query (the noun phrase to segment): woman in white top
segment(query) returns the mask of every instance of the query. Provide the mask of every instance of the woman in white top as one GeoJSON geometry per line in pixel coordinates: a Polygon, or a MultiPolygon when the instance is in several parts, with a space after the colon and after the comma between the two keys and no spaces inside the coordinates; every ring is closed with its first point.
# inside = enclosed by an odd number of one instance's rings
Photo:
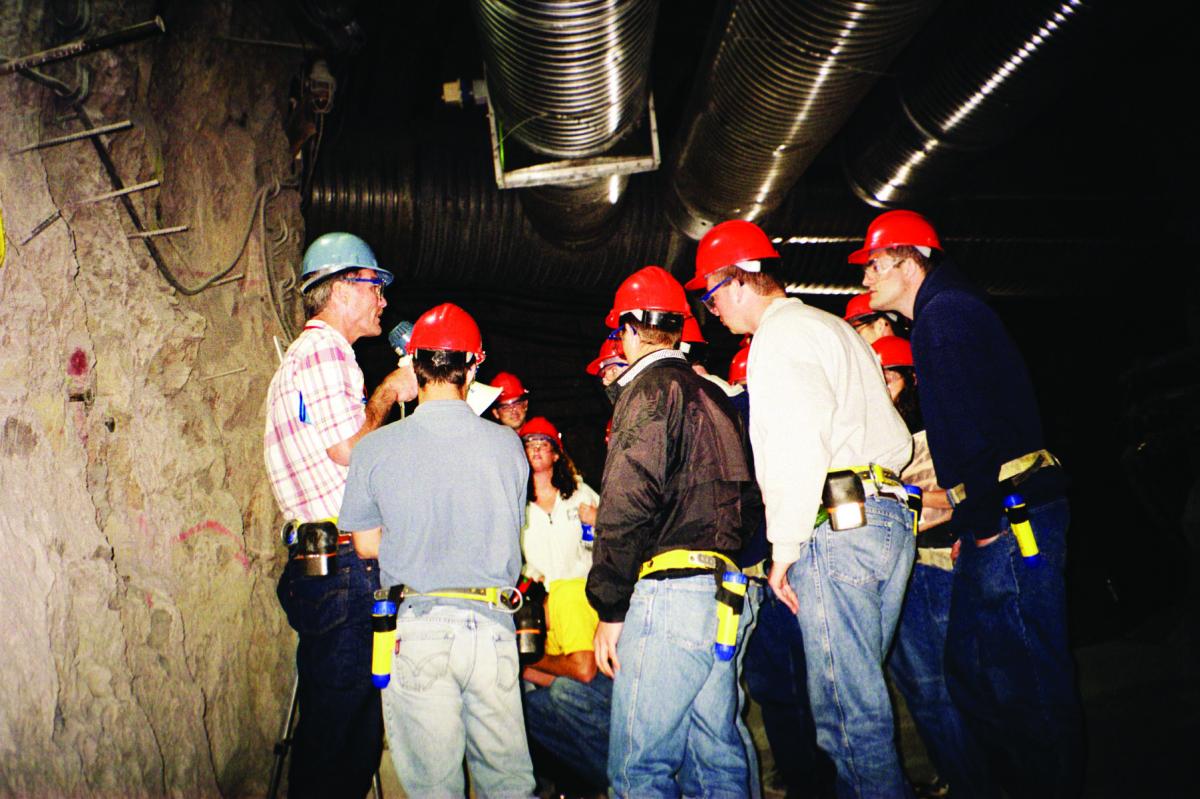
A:
{"type": "Polygon", "coordinates": [[[585,541],[584,524],[589,534],[595,521],[598,496],[579,476],[574,464],[562,447],[560,433],[545,417],[534,417],[519,429],[530,465],[530,476],[525,526],[522,531],[522,548],[526,563],[524,571],[531,578],[544,581],[548,585],[558,580],[586,578],[592,563],[591,536],[585,541]]]}

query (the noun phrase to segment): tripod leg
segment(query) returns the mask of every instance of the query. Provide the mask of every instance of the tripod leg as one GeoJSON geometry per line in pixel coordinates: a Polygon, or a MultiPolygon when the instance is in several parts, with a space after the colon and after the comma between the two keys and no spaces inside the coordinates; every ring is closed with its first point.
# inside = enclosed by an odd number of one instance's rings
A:
{"type": "Polygon", "coordinates": [[[381,781],[380,773],[377,769],[373,777],[373,794],[375,799],[383,799],[383,791],[381,781]]]}
{"type": "Polygon", "coordinates": [[[267,794],[267,799],[275,799],[281,780],[286,759],[291,745],[297,707],[299,677],[297,673],[293,683],[290,706],[279,741],[274,746],[274,764],[270,783],[267,794]]]}

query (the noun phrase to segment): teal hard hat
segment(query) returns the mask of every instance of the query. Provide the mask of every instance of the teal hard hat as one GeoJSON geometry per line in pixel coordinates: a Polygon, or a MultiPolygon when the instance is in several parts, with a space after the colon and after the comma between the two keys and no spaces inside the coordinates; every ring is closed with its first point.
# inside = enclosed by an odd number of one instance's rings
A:
{"type": "Polygon", "coordinates": [[[374,253],[368,244],[358,236],[344,232],[334,232],[322,235],[310,244],[305,253],[302,264],[300,291],[305,292],[326,278],[343,271],[354,269],[370,269],[377,273],[387,286],[394,281],[393,273],[380,267],[374,253]]]}

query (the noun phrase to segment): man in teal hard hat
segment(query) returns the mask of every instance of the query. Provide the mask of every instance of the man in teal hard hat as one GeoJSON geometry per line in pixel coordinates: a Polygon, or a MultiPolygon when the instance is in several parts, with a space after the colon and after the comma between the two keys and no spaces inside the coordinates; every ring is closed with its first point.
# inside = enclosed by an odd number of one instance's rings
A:
{"type": "Polygon", "coordinates": [[[380,267],[368,244],[350,233],[328,233],[315,240],[306,251],[300,278],[306,321],[302,334],[290,345],[268,389],[264,457],[274,494],[282,513],[298,532],[276,592],[291,624],[298,634],[297,665],[300,719],[295,732],[289,775],[289,797],[365,796],[379,764],[382,748],[382,721],[379,690],[370,681],[372,593],[379,585],[377,561],[358,558],[348,536],[338,533],[337,518],[345,490],[350,452],[362,437],[382,424],[393,404],[413,399],[418,391],[411,363],[390,373],[367,400],[364,394],[364,379],[351,345],[360,337],[380,335],[380,316],[386,304],[382,290],[393,281],[392,273],[380,267]]]}

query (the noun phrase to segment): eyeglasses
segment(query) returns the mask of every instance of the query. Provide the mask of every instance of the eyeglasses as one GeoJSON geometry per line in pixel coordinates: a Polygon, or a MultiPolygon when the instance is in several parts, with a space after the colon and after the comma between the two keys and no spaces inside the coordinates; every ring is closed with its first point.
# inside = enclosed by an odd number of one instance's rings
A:
{"type": "Polygon", "coordinates": [[[528,399],[524,398],[520,398],[504,404],[498,405],[496,409],[499,413],[515,412],[526,408],[528,404],[528,399]]]}
{"type": "Polygon", "coordinates": [[[345,277],[340,279],[344,282],[368,284],[374,287],[374,292],[378,298],[383,296],[383,289],[386,284],[382,278],[374,277],[345,277]]]}
{"type": "Polygon", "coordinates": [[[864,275],[871,273],[876,276],[880,276],[890,271],[898,265],[903,262],[903,258],[893,260],[885,266],[880,263],[881,257],[871,257],[863,266],[864,275]]]}
{"type": "Polygon", "coordinates": [[[700,302],[711,312],[715,312],[715,295],[718,290],[726,284],[733,280],[734,276],[730,275],[719,282],[700,297],[700,302]]]}

